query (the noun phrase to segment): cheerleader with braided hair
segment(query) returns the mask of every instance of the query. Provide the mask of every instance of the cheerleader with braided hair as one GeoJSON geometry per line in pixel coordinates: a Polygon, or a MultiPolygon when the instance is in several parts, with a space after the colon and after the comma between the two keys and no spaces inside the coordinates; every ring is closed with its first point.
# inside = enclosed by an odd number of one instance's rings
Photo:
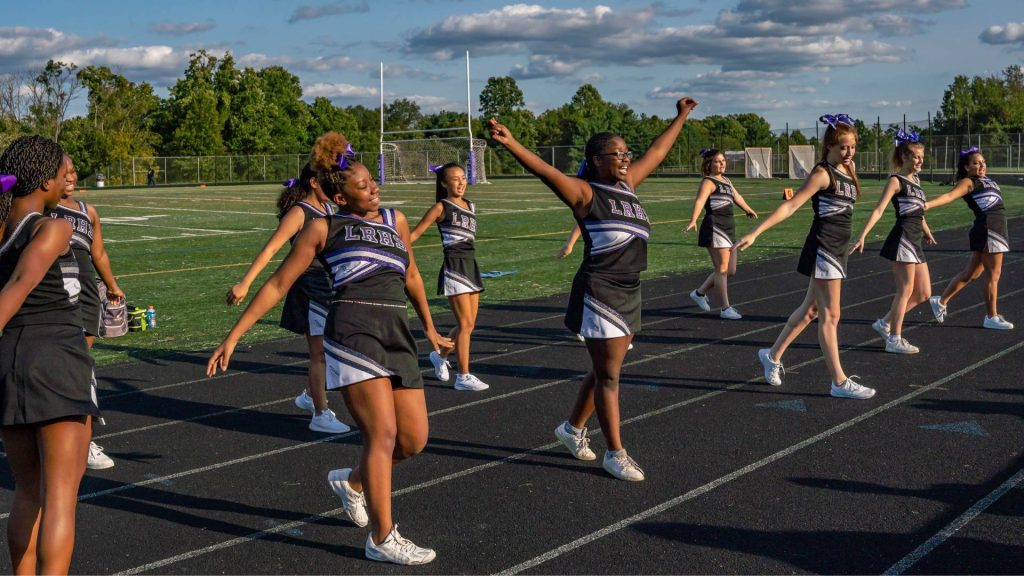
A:
{"type": "Polygon", "coordinates": [[[67,220],[50,218],[47,213],[58,205],[65,188],[67,173],[63,150],[56,142],[37,136],[16,138],[0,157],[0,180],[2,184],[5,224],[0,246],[0,432],[16,486],[6,532],[13,570],[17,574],[67,574],[74,549],[76,504],[80,482],[86,466],[90,436],[88,418],[101,415],[92,397],[91,380],[93,364],[87,348],[78,307],[79,291],[78,266],[70,246],[73,231],[67,220]]]}

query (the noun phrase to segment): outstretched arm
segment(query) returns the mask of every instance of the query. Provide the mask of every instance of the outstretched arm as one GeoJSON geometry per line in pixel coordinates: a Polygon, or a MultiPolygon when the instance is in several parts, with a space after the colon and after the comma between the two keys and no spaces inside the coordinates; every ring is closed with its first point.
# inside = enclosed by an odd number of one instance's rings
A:
{"type": "Polygon", "coordinates": [[[637,188],[662,162],[674,144],[689,114],[698,104],[694,98],[685,97],[676,102],[677,116],[671,121],[662,134],[657,137],[642,157],[631,163],[628,174],[630,184],[633,189],[637,188]]]}
{"type": "Polygon", "coordinates": [[[575,244],[581,236],[581,232],[579,224],[576,224],[570,232],[563,246],[560,251],[560,257],[565,258],[572,253],[575,244]]]}
{"type": "Polygon", "coordinates": [[[942,206],[962,197],[973,191],[973,181],[969,178],[963,178],[951,190],[931,200],[926,202],[926,210],[942,206]]]}
{"type": "Polygon", "coordinates": [[[245,298],[249,289],[262,270],[266,267],[273,257],[288,240],[302,229],[305,219],[302,209],[298,207],[293,207],[282,217],[276,230],[265,244],[252,263],[241,281],[229,289],[227,296],[227,305],[239,305],[245,298]]]}
{"type": "Polygon", "coordinates": [[[701,210],[710,195],[713,191],[715,187],[714,183],[707,179],[703,179],[699,187],[697,195],[695,199],[690,220],[688,224],[682,231],[687,232],[696,228],[696,224],[701,210]]]}
{"type": "Polygon", "coordinates": [[[785,201],[753,230],[741,238],[735,245],[737,249],[744,250],[753,244],[760,234],[789,217],[820,190],[829,185],[828,175],[823,168],[819,167],[814,169],[805,181],[790,200],[785,201]]]}
{"type": "Polygon", "coordinates": [[[437,202],[430,208],[427,211],[410,234],[411,243],[415,243],[430,226],[439,222],[444,210],[443,206],[441,202],[437,202]]]}
{"type": "Polygon", "coordinates": [[[222,371],[226,371],[231,357],[239,340],[255,323],[281,300],[297,279],[308,267],[317,253],[321,251],[326,241],[328,227],[326,219],[320,218],[310,222],[296,240],[291,250],[281,265],[260,289],[222,342],[211,355],[207,367],[207,376],[215,375],[218,368],[222,371]]]}
{"type": "Polygon", "coordinates": [[[402,212],[396,210],[396,227],[408,251],[408,265],[406,271],[406,282],[405,291],[419,317],[424,328],[424,332],[434,351],[438,352],[441,346],[448,348],[453,346],[452,341],[448,338],[440,336],[436,331],[431,315],[424,285],[413,255],[411,243],[411,238],[406,217],[402,212]]]}
{"type": "Polygon", "coordinates": [[[876,206],[870,215],[866,224],[863,230],[853,245],[849,247],[848,254],[852,254],[855,252],[863,252],[863,248],[867,237],[871,230],[881,217],[886,207],[899,189],[899,180],[894,176],[889,178],[876,206]]]}
{"type": "Polygon", "coordinates": [[[736,188],[733,185],[734,200],[736,204],[743,211],[748,218],[757,219],[759,215],[747,204],[745,200],[736,188]]]}
{"type": "Polygon", "coordinates": [[[539,178],[547,186],[579,217],[585,216],[592,200],[592,191],[589,184],[578,178],[568,176],[547,163],[534,153],[523,146],[516,140],[507,127],[501,124],[496,119],[490,118],[489,123],[491,137],[508,150],[525,169],[539,178]]]}

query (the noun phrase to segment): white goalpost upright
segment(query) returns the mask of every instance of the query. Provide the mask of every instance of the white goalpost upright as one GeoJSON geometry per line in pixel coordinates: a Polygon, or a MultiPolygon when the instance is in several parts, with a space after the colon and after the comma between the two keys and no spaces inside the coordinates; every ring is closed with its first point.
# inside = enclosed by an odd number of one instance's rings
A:
{"type": "Polygon", "coordinates": [[[470,184],[487,183],[485,161],[486,141],[472,137],[472,101],[470,78],[469,52],[466,51],[466,62],[467,125],[463,127],[443,128],[420,130],[385,131],[384,94],[384,63],[380,64],[380,139],[378,165],[381,184],[404,182],[434,182],[435,176],[430,167],[455,162],[465,166],[467,179],[470,184]],[[428,135],[424,138],[401,138],[410,134],[428,135]]]}
{"type": "Polygon", "coordinates": [[[745,157],[745,177],[749,179],[756,178],[761,178],[770,179],[772,176],[772,149],[768,147],[748,147],[744,149],[745,157]]]}

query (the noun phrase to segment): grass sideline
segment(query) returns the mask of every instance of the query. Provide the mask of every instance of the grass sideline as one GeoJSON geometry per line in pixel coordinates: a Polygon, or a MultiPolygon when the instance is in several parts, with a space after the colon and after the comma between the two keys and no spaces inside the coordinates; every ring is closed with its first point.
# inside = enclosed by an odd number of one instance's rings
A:
{"type": "MultiPolygon", "coordinates": [[[[93,352],[99,366],[176,353],[212,349],[221,341],[242,310],[225,304],[226,291],[240,279],[277,224],[275,202],[281,187],[270,185],[146,188],[108,190],[91,188],[77,192],[75,197],[94,205],[101,216],[103,234],[114,271],[131,304],[141,307],[156,306],[158,329],[111,339],[97,339],[93,352]]],[[[574,222],[568,209],[536,179],[496,180],[493,184],[472,186],[466,195],[476,202],[479,222],[477,256],[482,271],[516,271],[511,275],[485,280],[484,306],[566,293],[582,256],[582,244],[564,261],[556,256],[574,222]]],[[[653,224],[646,278],[673,276],[710,268],[706,250],[696,246],[696,232],[681,233],[690,216],[698,178],[651,178],[638,190],[653,224]]],[[[738,275],[743,277],[743,263],[799,253],[811,219],[809,203],[788,220],[761,236],[757,244],[740,255],[738,275]]],[[[446,298],[434,295],[442,253],[437,227],[431,227],[413,248],[435,314],[448,310],[446,298]]],[[[384,205],[401,209],[413,226],[433,202],[433,185],[391,185],[383,188],[384,205]]],[[[735,180],[736,187],[763,219],[781,202],[782,188],[797,188],[799,180],[735,180]]],[[[929,213],[928,221],[933,231],[970,225],[972,218],[965,206],[960,201],[929,213]]],[[[292,336],[277,326],[281,306],[266,315],[243,339],[242,345],[292,336]]],[[[865,179],[855,215],[854,234],[858,233],[876,202],[883,182],[865,179]]],[[[1024,187],[1002,186],[1009,217],[1024,216],[1024,187]]],[[[889,208],[870,236],[873,242],[885,238],[894,220],[889,208]]],[[[284,247],[252,287],[247,302],[288,252],[284,247]]],[[[737,216],[738,236],[755,226],[755,221],[737,216]]],[[[949,188],[925,183],[925,192],[932,198],[949,188]]],[[[446,330],[452,324],[450,315],[438,318],[439,329],[446,330]]]]}

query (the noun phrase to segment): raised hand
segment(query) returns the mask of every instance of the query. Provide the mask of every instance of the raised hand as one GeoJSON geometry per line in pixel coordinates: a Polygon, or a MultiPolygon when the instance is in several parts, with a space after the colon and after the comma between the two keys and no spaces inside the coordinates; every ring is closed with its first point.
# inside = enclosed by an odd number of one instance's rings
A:
{"type": "Polygon", "coordinates": [[[516,141],[507,127],[500,123],[492,117],[488,122],[491,138],[500,144],[505,145],[516,141]]]}
{"type": "Polygon", "coordinates": [[[679,115],[686,114],[690,114],[688,113],[698,106],[698,102],[694,99],[688,96],[684,97],[677,101],[677,111],[679,115]]]}

